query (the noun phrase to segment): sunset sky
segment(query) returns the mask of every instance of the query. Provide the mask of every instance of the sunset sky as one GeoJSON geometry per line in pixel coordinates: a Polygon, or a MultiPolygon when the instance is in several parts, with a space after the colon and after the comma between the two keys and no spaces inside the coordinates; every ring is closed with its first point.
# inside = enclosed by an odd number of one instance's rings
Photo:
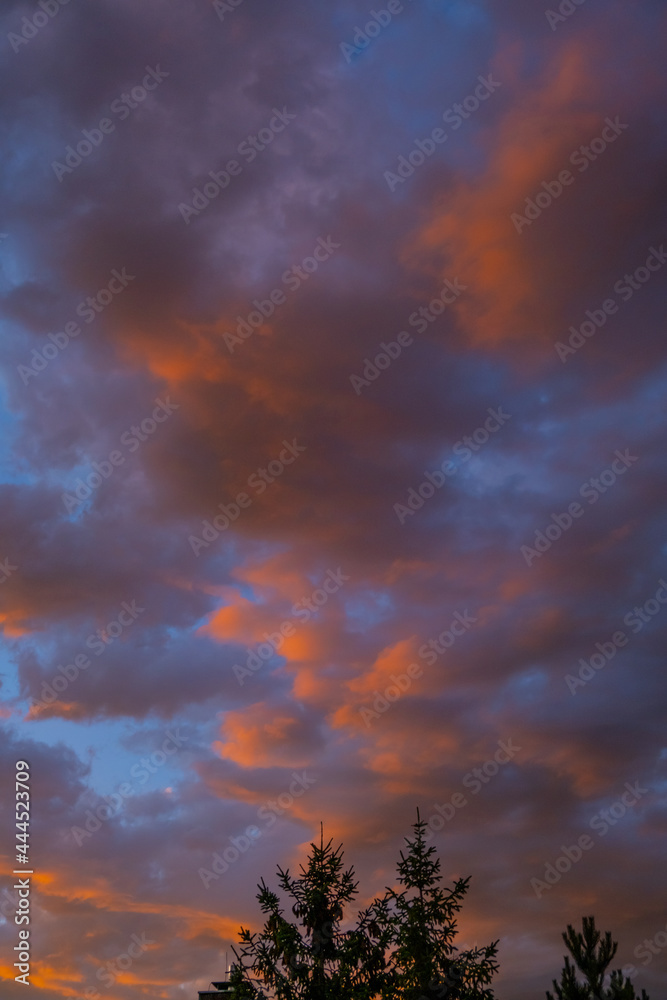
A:
{"type": "Polygon", "coordinates": [[[14,764],[29,761],[32,787],[32,984],[41,1000],[191,1000],[222,973],[239,925],[259,926],[255,883],[303,860],[321,822],[359,874],[359,907],[393,881],[398,852],[420,808],[448,878],[473,876],[460,924],[460,945],[499,941],[498,1000],[538,1000],[562,967],[561,930],[590,913],[621,942],[616,963],[656,1000],[667,985],[667,750],[664,652],[667,629],[665,280],[667,276],[665,51],[667,14],[663,0],[566,0],[547,9],[534,0],[216,0],[4,1],[0,22],[2,130],[0,245],[3,347],[0,590],[0,790],[0,971],[3,999],[25,996],[14,980],[14,764]],[[544,874],[585,834],[591,845],[550,884],[544,874]],[[122,972],[112,964],[133,944],[137,954],[122,972]]]}

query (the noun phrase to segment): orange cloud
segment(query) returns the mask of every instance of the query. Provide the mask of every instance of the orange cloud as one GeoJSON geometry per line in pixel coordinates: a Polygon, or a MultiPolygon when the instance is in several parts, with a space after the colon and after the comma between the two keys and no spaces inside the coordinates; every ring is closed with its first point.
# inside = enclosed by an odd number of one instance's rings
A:
{"type": "MultiPolygon", "coordinates": [[[[469,341],[476,346],[496,346],[507,343],[538,344],[558,325],[559,259],[573,251],[565,243],[568,237],[557,209],[531,230],[518,233],[510,217],[525,208],[525,200],[569,166],[568,155],[598,129],[605,116],[591,107],[596,88],[590,74],[590,49],[580,41],[574,41],[560,49],[544,75],[542,87],[526,92],[521,89],[488,142],[489,165],[481,177],[460,178],[453,192],[448,191],[435,208],[435,215],[405,251],[406,262],[418,267],[435,254],[446,258],[446,274],[456,274],[469,289],[456,305],[458,319],[469,341]]],[[[516,75],[506,51],[497,73],[511,88],[516,75]]]]}
{"type": "MultiPolygon", "coordinates": [[[[388,688],[397,689],[394,678],[405,675],[407,680],[406,668],[412,663],[416,662],[416,652],[415,637],[410,637],[382,650],[369,670],[346,682],[345,687],[349,693],[345,703],[334,710],[330,720],[333,728],[350,727],[364,731],[368,728],[363,719],[360,710],[364,705],[368,708],[377,694],[383,695],[388,688]]],[[[408,691],[416,681],[411,679],[408,691]]],[[[405,692],[401,691],[399,697],[406,697],[405,692]]],[[[339,703],[341,699],[340,693],[338,699],[339,703]]]]}
{"type": "Polygon", "coordinates": [[[298,717],[297,709],[285,707],[274,707],[265,703],[257,703],[243,710],[227,713],[223,726],[223,738],[213,744],[215,750],[223,757],[246,767],[302,766],[312,761],[313,736],[304,720],[298,717]]]}

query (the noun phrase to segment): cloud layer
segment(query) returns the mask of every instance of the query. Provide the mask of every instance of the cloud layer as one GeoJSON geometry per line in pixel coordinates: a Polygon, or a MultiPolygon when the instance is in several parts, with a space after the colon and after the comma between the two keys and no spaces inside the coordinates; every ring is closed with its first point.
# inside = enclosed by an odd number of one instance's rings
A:
{"type": "MultiPolygon", "coordinates": [[[[665,14],[661,3],[581,5],[561,21],[522,0],[504,4],[414,1],[372,38],[369,9],[355,0],[334,7],[246,0],[227,11],[201,0],[104,3],[62,6],[45,22],[28,3],[7,3],[2,16],[3,193],[2,296],[5,342],[0,618],[4,635],[2,771],[8,797],[15,760],[29,759],[34,777],[35,984],[46,1000],[82,997],[89,988],[112,1000],[192,997],[220,974],[238,925],[257,923],[254,883],[302,857],[321,820],[359,870],[362,903],[391,880],[400,846],[419,806],[449,874],[474,875],[460,935],[467,944],[501,938],[499,1000],[527,1000],[544,992],[561,964],[560,930],[590,912],[621,941],[618,959],[653,996],[667,979],[663,953],[644,966],[633,950],[664,928],[665,698],[661,668],[667,613],[664,505],[664,101],[661,77],[665,14]],[[584,833],[594,846],[548,890],[531,885],[584,833]],[[135,936],[147,943],[129,969],[108,975],[135,936]],[[237,857],[215,880],[200,876],[224,850],[237,857]],[[620,814],[627,783],[645,790],[620,814]],[[519,749],[499,764],[499,742],[519,749]]],[[[7,894],[0,931],[7,996],[20,995],[8,959],[16,934],[7,894]]],[[[11,886],[13,826],[7,813],[0,851],[11,886]]]]}

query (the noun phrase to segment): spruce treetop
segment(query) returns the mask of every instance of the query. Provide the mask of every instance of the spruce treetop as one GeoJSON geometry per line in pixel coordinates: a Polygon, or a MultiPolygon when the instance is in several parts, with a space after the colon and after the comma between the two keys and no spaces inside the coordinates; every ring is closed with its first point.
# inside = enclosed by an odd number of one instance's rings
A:
{"type": "Polygon", "coordinates": [[[570,924],[562,936],[574,963],[566,955],[560,982],[553,981],[555,996],[547,991],[547,1000],[650,1000],[645,991],[638,997],[630,979],[625,977],[620,969],[611,973],[608,987],[604,985],[607,969],[616,954],[618,945],[607,930],[603,936],[596,927],[594,917],[590,916],[582,919],[583,932],[577,932],[570,924]],[[577,977],[577,971],[585,978],[582,983],[577,977]]]}

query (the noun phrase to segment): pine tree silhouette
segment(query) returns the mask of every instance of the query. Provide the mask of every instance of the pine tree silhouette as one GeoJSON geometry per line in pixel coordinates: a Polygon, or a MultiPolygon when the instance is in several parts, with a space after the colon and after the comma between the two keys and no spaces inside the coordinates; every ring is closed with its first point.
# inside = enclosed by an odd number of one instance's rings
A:
{"type": "Polygon", "coordinates": [[[574,961],[574,966],[568,955],[564,957],[565,965],[561,973],[561,983],[553,982],[555,997],[547,990],[547,1000],[650,1000],[645,991],[638,998],[630,979],[625,978],[621,970],[612,971],[608,987],[604,986],[606,971],[616,953],[618,945],[612,939],[611,932],[605,932],[604,938],[596,927],[594,917],[583,917],[583,933],[575,931],[573,926],[569,925],[562,937],[574,961]],[[577,970],[586,978],[582,984],[577,978],[577,970]]]}
{"type": "Polygon", "coordinates": [[[450,889],[441,888],[441,862],[435,855],[435,848],[426,846],[425,838],[426,824],[417,813],[417,821],[413,826],[414,836],[406,839],[408,853],[401,852],[397,867],[399,883],[405,888],[399,892],[388,889],[384,899],[376,902],[378,924],[387,926],[392,948],[389,971],[386,977],[383,997],[410,1000],[490,1000],[494,994],[487,987],[498,968],[496,957],[498,941],[483,947],[459,952],[453,943],[458,930],[455,915],[461,908],[471,878],[458,879],[450,889]]]}
{"type": "Polygon", "coordinates": [[[461,908],[470,878],[457,880],[451,889],[441,888],[440,861],[434,856],[436,848],[425,846],[426,825],[417,814],[413,838],[406,838],[407,854],[401,853],[397,867],[400,892],[389,888],[358,916],[353,930],[341,930],[345,907],[358,892],[353,869],[343,870],[342,846],[334,850],[330,840],[325,846],[322,833],[319,847],[313,842],[307,864],[296,877],[278,867],[280,888],[293,900],[292,913],[299,923],[289,921],[281,908],[279,897],[261,880],[257,897],[266,920],[259,933],[240,928],[240,945],[231,979],[234,985],[234,1000],[370,1000],[493,1000],[492,990],[486,988],[498,968],[495,958],[498,943],[461,952],[452,944],[457,932],[455,915],[461,908]]]}
{"type": "Polygon", "coordinates": [[[257,897],[262,911],[267,918],[262,931],[254,934],[242,927],[240,931],[241,952],[234,951],[237,961],[232,975],[236,986],[235,999],[274,997],[278,1000],[368,1000],[379,993],[381,982],[379,976],[385,965],[382,931],[374,937],[368,929],[372,918],[368,911],[360,915],[355,928],[347,931],[340,930],[345,907],[358,892],[353,869],[343,870],[342,845],[334,850],[331,840],[325,845],[322,833],[319,847],[313,842],[307,864],[296,877],[278,867],[279,886],[293,901],[292,912],[299,924],[286,920],[278,896],[261,880],[257,897]]]}

